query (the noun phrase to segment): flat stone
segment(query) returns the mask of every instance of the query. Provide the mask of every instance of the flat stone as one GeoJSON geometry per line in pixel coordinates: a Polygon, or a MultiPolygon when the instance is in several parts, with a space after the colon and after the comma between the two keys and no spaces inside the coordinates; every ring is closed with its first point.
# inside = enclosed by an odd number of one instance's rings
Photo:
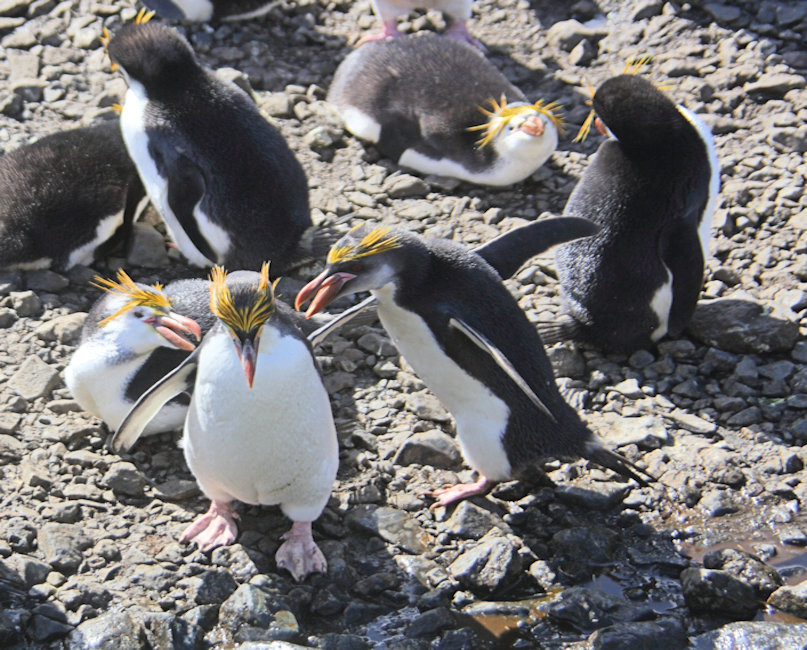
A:
{"type": "Polygon", "coordinates": [[[77,312],[69,314],[63,315],[47,321],[38,326],[34,331],[35,335],[40,339],[44,341],[57,341],[64,344],[70,344],[77,343],[80,338],[81,333],[87,314],[84,312],[77,312]]]}
{"type": "Polygon", "coordinates": [[[609,529],[601,526],[580,526],[561,529],[552,536],[552,547],[567,560],[584,565],[602,565],[612,561],[617,548],[618,537],[616,533],[609,529]]]}
{"type": "Polygon", "coordinates": [[[453,628],[457,626],[454,616],[448,608],[444,607],[439,607],[415,616],[406,628],[405,635],[410,638],[428,637],[432,637],[445,630],[453,628]]]}
{"type": "Polygon", "coordinates": [[[455,468],[461,461],[461,454],[456,442],[452,437],[439,430],[432,430],[416,433],[407,438],[399,449],[393,460],[394,464],[402,466],[416,464],[448,469],[455,468]]]}
{"type": "Polygon", "coordinates": [[[592,650],[615,650],[619,648],[663,648],[667,650],[683,650],[688,647],[688,642],[686,630],[680,620],[673,618],[661,618],[654,621],[647,621],[623,623],[618,623],[596,631],[587,639],[592,650]]]}
{"type": "Polygon", "coordinates": [[[31,0],[0,0],[0,16],[15,17],[25,16],[31,0]]]}
{"type": "Polygon", "coordinates": [[[71,572],[77,570],[83,559],[83,551],[91,546],[92,542],[79,526],[73,524],[57,523],[47,523],[38,530],[37,538],[38,548],[45,555],[45,559],[54,569],[64,572],[71,572]]]}
{"type": "Polygon", "coordinates": [[[717,425],[698,416],[679,409],[676,409],[664,415],[683,429],[695,433],[703,435],[712,435],[717,429],[717,425]]]}
{"type": "Polygon", "coordinates": [[[411,411],[420,418],[430,420],[437,422],[449,422],[451,418],[437,398],[427,391],[421,391],[407,396],[407,409],[411,411]]]}
{"type": "Polygon", "coordinates": [[[555,489],[555,494],[559,501],[568,505],[577,506],[597,510],[606,510],[612,508],[622,501],[631,489],[630,485],[622,483],[599,481],[589,481],[582,484],[568,484],[558,485],[555,489]]]}
{"type": "Polygon", "coordinates": [[[511,532],[509,526],[503,522],[499,516],[467,500],[459,503],[446,524],[445,531],[455,537],[469,539],[480,539],[494,528],[507,532],[511,532]]]}
{"type": "Polygon", "coordinates": [[[116,493],[134,497],[143,496],[144,492],[145,479],[135,465],[129,462],[121,461],[112,464],[104,476],[104,483],[116,493]]]}
{"type": "Polygon", "coordinates": [[[758,604],[754,588],[750,585],[736,578],[726,571],[693,567],[683,570],[680,577],[685,600],[688,607],[694,612],[718,612],[744,618],[748,618],[754,616],[758,608],[758,604]]]}
{"type": "Polygon", "coordinates": [[[507,587],[517,580],[523,567],[515,544],[500,531],[492,530],[473,547],[456,558],[448,568],[449,573],[462,584],[473,591],[482,594],[488,594],[507,587]]]}
{"type": "Polygon", "coordinates": [[[605,36],[606,32],[602,30],[589,28],[583,25],[577,20],[572,19],[556,22],[547,30],[546,35],[548,41],[567,52],[571,52],[576,45],[586,38],[591,44],[595,43],[605,36]]]}
{"type": "Polygon", "coordinates": [[[717,629],[693,638],[691,647],[706,650],[730,650],[745,648],[756,650],[781,650],[785,648],[802,648],[807,647],[807,623],[789,623],[765,621],[757,621],[749,622],[743,621],[729,623],[717,629]]]}
{"type": "Polygon", "coordinates": [[[181,580],[179,584],[186,589],[191,600],[199,605],[222,603],[238,588],[235,580],[228,572],[221,570],[206,570],[199,575],[181,580]]]}
{"type": "Polygon", "coordinates": [[[719,549],[705,554],[703,558],[704,568],[724,570],[738,579],[751,585],[755,590],[760,599],[765,599],[773,592],[783,585],[782,578],[774,568],[767,565],[758,557],[740,549],[719,549]]]}
{"type": "Polygon", "coordinates": [[[284,598],[271,597],[261,589],[252,584],[242,584],[221,605],[218,622],[233,632],[235,641],[253,641],[288,640],[295,637],[299,631],[299,627],[293,615],[288,609],[289,605],[284,598]]]}
{"type": "Polygon", "coordinates": [[[715,20],[721,23],[731,23],[738,19],[742,16],[742,10],[736,7],[717,3],[704,3],[704,9],[711,14],[715,20]]]}
{"type": "Polygon", "coordinates": [[[195,480],[171,479],[156,486],[157,493],[160,498],[168,500],[182,500],[194,497],[200,494],[200,488],[195,480]]]}
{"type": "MultiPolygon", "coordinates": [[[[25,453],[26,449],[24,444],[13,436],[4,434],[0,434],[0,464],[10,463],[19,461],[25,453]]],[[[6,418],[7,423],[10,420],[6,418]]]]}
{"type": "Polygon", "coordinates": [[[595,426],[597,433],[609,447],[618,447],[631,444],[636,444],[644,448],[655,449],[670,442],[670,436],[662,419],[654,416],[620,417],[614,413],[596,414],[589,418],[590,425],[595,426]]]}
{"type": "Polygon", "coordinates": [[[71,650],[84,650],[88,648],[114,648],[118,650],[139,650],[147,646],[147,636],[143,624],[123,612],[113,612],[96,617],[83,622],[70,634],[67,640],[67,647],[71,650]]]}
{"type": "Polygon", "coordinates": [[[593,630],[624,622],[631,622],[652,618],[655,614],[649,605],[633,603],[625,599],[597,590],[580,587],[572,587],[564,591],[558,600],[550,604],[547,609],[547,613],[550,618],[563,624],[572,626],[582,630],[593,630]]]}
{"type": "Polygon", "coordinates": [[[52,569],[50,565],[36,558],[24,554],[14,553],[2,561],[5,568],[4,573],[9,572],[14,579],[13,581],[24,586],[26,590],[36,585],[44,582],[52,569]]]}
{"type": "Polygon", "coordinates": [[[804,88],[807,83],[807,79],[801,75],[784,73],[763,74],[758,80],[744,84],[744,91],[750,94],[757,94],[772,98],[781,98],[791,90],[804,88]]]}
{"type": "Polygon", "coordinates": [[[767,600],[768,604],[780,610],[801,618],[807,618],[807,581],[805,581],[793,586],[782,586],[771,593],[767,600]]]}
{"type": "Polygon", "coordinates": [[[371,534],[376,534],[388,542],[399,545],[405,552],[420,554],[427,550],[432,541],[431,537],[420,525],[416,519],[404,511],[389,507],[359,506],[349,512],[346,519],[349,526],[355,530],[371,534]]]}
{"type": "Polygon", "coordinates": [[[9,387],[23,398],[29,401],[48,395],[59,382],[59,372],[34,354],[26,358],[8,382],[9,387]]]}

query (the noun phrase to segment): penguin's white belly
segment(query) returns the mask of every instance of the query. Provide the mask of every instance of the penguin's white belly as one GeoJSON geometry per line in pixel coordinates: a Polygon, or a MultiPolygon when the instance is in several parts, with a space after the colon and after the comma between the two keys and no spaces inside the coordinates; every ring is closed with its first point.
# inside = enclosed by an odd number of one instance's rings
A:
{"type": "MultiPolygon", "coordinates": [[[[121,114],[121,126],[123,138],[130,156],[134,162],[149,197],[163,219],[170,236],[184,256],[193,264],[202,267],[209,266],[222,260],[209,260],[203,255],[185,232],[168,202],[168,179],[161,175],[149,153],[145,118],[148,105],[148,99],[142,86],[130,79],[130,87],[126,94],[124,108],[121,114]]],[[[192,211],[200,232],[217,254],[223,259],[230,247],[230,238],[226,231],[216,224],[202,211],[198,203],[192,211]]]]}
{"type": "Polygon", "coordinates": [[[488,478],[494,480],[505,480],[511,476],[511,466],[501,441],[510,415],[509,407],[486,386],[468,373],[455,362],[442,350],[426,322],[416,314],[397,306],[394,301],[392,284],[371,292],[378,298],[378,316],[396,346],[407,361],[455,418],[458,439],[465,458],[472,467],[488,478]]]}
{"type": "Polygon", "coordinates": [[[469,18],[471,14],[471,0],[373,0],[373,5],[376,13],[384,20],[388,20],[417,8],[435,9],[461,20],[469,18]]]}
{"type": "Polygon", "coordinates": [[[230,336],[222,332],[206,340],[201,350],[196,382],[184,433],[184,448],[187,461],[204,492],[212,499],[228,501],[234,499],[253,504],[280,504],[284,512],[295,521],[311,521],[319,516],[330,495],[338,463],[337,441],[328,397],[309,351],[302,341],[291,336],[278,336],[276,330],[264,326],[253,385],[250,390],[230,336]]]}
{"type": "Polygon", "coordinates": [[[112,237],[116,230],[123,222],[123,211],[119,212],[101,219],[96,228],[95,236],[88,242],[74,249],[69,255],[66,267],[68,269],[78,264],[88,265],[93,260],[95,249],[100,245],[112,237]]]}
{"type": "Polygon", "coordinates": [[[650,308],[656,316],[658,321],[658,325],[650,335],[651,340],[655,342],[661,338],[667,333],[669,326],[669,316],[673,301],[673,278],[672,274],[666,266],[663,267],[667,274],[667,279],[655,292],[650,302],[650,308]]]}

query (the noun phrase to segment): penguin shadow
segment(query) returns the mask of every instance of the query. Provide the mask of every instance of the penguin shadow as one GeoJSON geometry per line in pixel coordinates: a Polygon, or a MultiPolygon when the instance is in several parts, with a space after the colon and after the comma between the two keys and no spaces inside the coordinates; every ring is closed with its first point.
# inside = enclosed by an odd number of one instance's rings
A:
{"type": "Polygon", "coordinates": [[[585,0],[573,3],[561,3],[550,0],[529,0],[529,8],[543,27],[548,29],[557,22],[570,19],[575,19],[583,23],[605,14],[606,10],[601,3],[594,0],[585,0]]]}

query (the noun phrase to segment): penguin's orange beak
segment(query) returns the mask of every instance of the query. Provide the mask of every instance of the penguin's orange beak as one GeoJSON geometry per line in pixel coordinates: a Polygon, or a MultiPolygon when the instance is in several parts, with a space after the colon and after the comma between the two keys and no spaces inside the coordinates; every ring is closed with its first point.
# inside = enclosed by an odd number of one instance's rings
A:
{"type": "Polygon", "coordinates": [[[179,349],[191,351],[195,349],[196,345],[202,336],[200,327],[194,320],[173,312],[169,312],[165,315],[157,315],[145,321],[154,327],[157,332],[170,343],[179,349]],[[196,342],[189,340],[188,336],[192,336],[196,342]]]}
{"type": "Polygon", "coordinates": [[[306,312],[307,319],[319,312],[336,297],[347,282],[355,278],[355,274],[344,272],[331,273],[326,269],[301,289],[295,300],[295,308],[300,310],[301,305],[314,295],[310,306],[306,312]]]}
{"type": "Polygon", "coordinates": [[[520,130],[528,135],[535,137],[543,135],[545,128],[544,122],[539,116],[535,115],[528,117],[520,127],[520,130]]]}
{"type": "Polygon", "coordinates": [[[598,132],[603,136],[608,137],[609,135],[608,130],[604,122],[597,116],[594,121],[594,125],[598,132]]]}
{"type": "Polygon", "coordinates": [[[252,388],[253,384],[256,367],[258,339],[253,340],[248,338],[240,343],[236,341],[236,349],[250,389],[252,388]]]}

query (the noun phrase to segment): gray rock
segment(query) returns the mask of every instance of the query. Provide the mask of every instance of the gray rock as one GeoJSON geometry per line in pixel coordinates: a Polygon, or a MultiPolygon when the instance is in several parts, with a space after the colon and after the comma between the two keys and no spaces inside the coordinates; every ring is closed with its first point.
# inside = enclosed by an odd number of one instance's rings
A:
{"type": "Polygon", "coordinates": [[[430,188],[428,184],[418,177],[407,174],[394,174],[389,176],[385,179],[382,187],[390,198],[417,198],[424,197],[430,192],[430,188]]]}
{"type": "Polygon", "coordinates": [[[44,553],[46,562],[58,570],[64,572],[71,572],[76,570],[83,560],[83,551],[91,546],[92,542],[78,525],[59,523],[47,523],[38,531],[37,540],[39,550],[44,553]]]}
{"type": "Polygon", "coordinates": [[[661,14],[663,5],[664,3],[659,0],[642,0],[639,2],[633,3],[631,10],[630,19],[634,22],[640,21],[661,14]]]}
{"type": "Polygon", "coordinates": [[[702,509],[711,517],[720,517],[737,511],[738,507],[735,501],[727,490],[714,489],[707,492],[702,496],[698,505],[702,509]]]}
{"type": "Polygon", "coordinates": [[[574,66],[587,66],[595,60],[598,52],[596,48],[589,40],[584,38],[574,46],[569,55],[569,63],[574,66]]]}
{"type": "Polygon", "coordinates": [[[446,523],[445,531],[455,537],[469,539],[480,539],[494,528],[511,532],[506,524],[495,514],[469,501],[461,501],[446,523]]]}
{"type": "Polygon", "coordinates": [[[18,553],[14,553],[3,561],[6,570],[16,577],[15,582],[19,581],[27,590],[35,585],[43,583],[51,571],[51,566],[34,557],[18,553]]]}
{"type": "Polygon", "coordinates": [[[683,570],[680,577],[685,600],[691,611],[698,612],[718,612],[741,618],[749,618],[754,616],[758,608],[758,604],[754,588],[750,585],[736,578],[726,571],[698,568],[694,567],[683,570]]]}
{"type": "Polygon", "coordinates": [[[188,592],[189,598],[195,603],[199,605],[220,603],[230,596],[237,588],[237,584],[235,580],[228,572],[220,570],[206,570],[199,575],[182,580],[181,584],[188,592]]]}
{"type": "Polygon", "coordinates": [[[785,352],[792,350],[798,338],[798,327],[796,323],[775,318],[765,314],[762,305],[744,300],[730,299],[720,299],[712,301],[699,303],[688,327],[689,333],[696,339],[705,344],[731,352],[746,354],[785,352]]]}
{"type": "Polygon", "coordinates": [[[121,461],[112,464],[104,476],[104,483],[117,494],[137,497],[143,496],[144,492],[145,479],[135,465],[129,462],[121,461]]]}
{"type": "Polygon", "coordinates": [[[617,547],[618,537],[616,533],[607,528],[599,526],[585,527],[581,526],[563,529],[554,534],[552,538],[552,546],[557,552],[567,559],[586,566],[606,564],[612,560],[617,547]]]}
{"type": "Polygon", "coordinates": [[[37,613],[31,617],[27,631],[31,638],[36,642],[42,643],[59,639],[68,635],[74,630],[74,627],[62,621],[37,613]]]}
{"type": "Polygon", "coordinates": [[[768,596],[768,604],[780,610],[801,618],[807,618],[807,581],[791,586],[781,586],[768,596]]]}
{"type": "Polygon", "coordinates": [[[30,0],[0,0],[0,16],[15,17],[25,16],[30,0]]]}
{"type": "Polygon", "coordinates": [[[456,626],[456,621],[452,613],[446,607],[440,607],[425,612],[415,617],[407,627],[405,633],[407,637],[413,638],[433,636],[444,630],[451,629],[456,626]]]}
{"type": "Polygon", "coordinates": [[[552,364],[556,377],[582,378],[586,372],[586,365],[585,360],[581,352],[574,347],[565,345],[557,345],[547,349],[547,354],[552,364]]]}
{"type": "Polygon", "coordinates": [[[679,409],[676,409],[665,415],[683,429],[695,433],[703,435],[710,435],[716,432],[717,428],[716,424],[708,421],[698,416],[679,409]]]}
{"type": "Polygon", "coordinates": [[[112,612],[83,622],[70,634],[67,640],[67,647],[71,650],[85,650],[89,648],[112,648],[123,650],[139,650],[147,645],[147,636],[143,624],[124,612],[112,612]]]}
{"type": "Polygon", "coordinates": [[[500,531],[490,531],[479,543],[457,557],[448,567],[449,573],[466,587],[481,594],[489,594],[512,585],[523,567],[515,544],[500,531]]]}
{"type": "Polygon", "coordinates": [[[597,590],[579,587],[572,587],[564,591],[558,600],[550,604],[547,609],[547,613],[550,618],[563,624],[569,625],[582,630],[593,630],[625,622],[632,622],[652,618],[655,612],[648,606],[636,603],[597,590]]]}
{"type": "Polygon", "coordinates": [[[737,20],[742,16],[742,10],[736,7],[714,2],[703,4],[705,10],[711,14],[715,20],[721,23],[732,23],[737,20]]]}
{"type": "Polygon", "coordinates": [[[0,329],[5,329],[11,327],[19,318],[16,312],[12,309],[8,307],[0,307],[0,329]]]}
{"type": "Polygon", "coordinates": [[[557,22],[548,29],[546,35],[548,41],[552,44],[568,52],[569,52],[579,43],[585,39],[592,43],[595,43],[605,36],[607,32],[596,29],[592,29],[585,26],[576,20],[571,19],[557,22]]]}
{"type": "Polygon", "coordinates": [[[693,647],[704,650],[729,650],[745,648],[756,650],[781,650],[785,648],[802,648],[807,647],[807,623],[792,623],[755,621],[753,622],[732,622],[718,629],[700,635],[692,639],[693,647]]]}
{"type": "Polygon", "coordinates": [[[26,400],[31,401],[49,394],[59,381],[59,372],[34,354],[26,358],[8,382],[9,387],[26,400]]]}
{"type": "Polygon", "coordinates": [[[590,422],[596,425],[596,432],[610,448],[632,444],[636,444],[643,448],[654,449],[666,444],[671,440],[663,420],[659,417],[651,416],[619,417],[613,413],[606,413],[601,416],[603,420],[601,425],[596,418],[591,418],[590,422]]]}
{"type": "Polygon", "coordinates": [[[782,578],[774,568],[767,565],[759,558],[745,551],[738,549],[719,549],[705,554],[703,558],[704,568],[722,570],[751,585],[755,590],[759,598],[765,599],[783,584],[782,578]]]}
{"type": "Polygon", "coordinates": [[[281,598],[271,597],[259,588],[250,584],[241,584],[221,606],[219,616],[219,624],[232,631],[235,641],[257,641],[288,640],[296,637],[299,632],[299,626],[287,603],[281,598]]]}
{"type": "Polygon", "coordinates": [[[559,501],[568,505],[578,506],[595,510],[608,510],[622,501],[631,489],[629,484],[600,481],[589,481],[582,484],[568,484],[558,485],[555,489],[555,493],[559,501]]]}
{"type": "MultiPolygon", "coordinates": [[[[26,449],[24,444],[12,436],[4,434],[0,434],[0,464],[15,463],[19,461],[25,453],[26,449]]],[[[20,417],[13,414],[7,414],[7,417],[3,418],[2,430],[8,432],[16,430],[20,417]]]]}
{"type": "Polygon", "coordinates": [[[200,626],[169,613],[148,612],[142,615],[150,648],[171,648],[171,650],[195,650],[203,645],[204,630],[200,626]]]}
{"type": "Polygon", "coordinates": [[[26,284],[29,289],[35,291],[42,291],[56,293],[64,289],[69,285],[69,281],[66,277],[48,269],[26,272],[26,284]]]}
{"type": "Polygon", "coordinates": [[[461,454],[455,441],[452,437],[439,430],[430,430],[423,432],[416,433],[406,439],[399,449],[393,460],[394,464],[404,466],[413,464],[428,465],[438,468],[452,469],[456,467],[461,461],[461,454]]]}
{"type": "Polygon", "coordinates": [[[137,222],[134,226],[132,234],[131,247],[127,256],[127,264],[151,268],[165,267],[169,259],[165,246],[165,238],[154,227],[147,223],[137,222]]]}
{"type": "Polygon", "coordinates": [[[8,300],[10,304],[19,317],[28,317],[35,316],[41,313],[42,309],[42,303],[40,299],[34,292],[29,290],[29,291],[10,292],[8,300]]]}
{"type": "Polygon", "coordinates": [[[443,407],[437,398],[427,391],[421,391],[407,396],[407,409],[411,411],[420,418],[445,423],[450,421],[450,416],[443,407]]]}
{"type": "Polygon", "coordinates": [[[419,554],[427,550],[432,541],[431,537],[420,525],[414,517],[404,511],[388,507],[359,506],[349,512],[346,519],[348,524],[352,529],[370,534],[374,534],[391,543],[396,544],[409,553],[419,554]]]}
{"type": "Polygon", "coordinates": [[[84,311],[63,315],[50,320],[46,321],[35,329],[35,333],[38,338],[44,341],[57,341],[64,344],[72,344],[77,343],[80,337],[81,331],[87,315],[84,311]]]}
{"type": "Polygon", "coordinates": [[[782,98],[789,90],[804,88],[807,83],[807,79],[801,75],[784,73],[773,73],[771,74],[765,74],[756,81],[745,84],[744,91],[752,95],[760,95],[766,98],[782,98]]]}
{"type": "Polygon", "coordinates": [[[688,639],[686,631],[681,621],[674,618],[661,618],[654,621],[619,623],[596,631],[587,639],[592,650],[619,650],[630,648],[637,650],[660,648],[667,650],[682,650],[688,647],[688,639]]]}

